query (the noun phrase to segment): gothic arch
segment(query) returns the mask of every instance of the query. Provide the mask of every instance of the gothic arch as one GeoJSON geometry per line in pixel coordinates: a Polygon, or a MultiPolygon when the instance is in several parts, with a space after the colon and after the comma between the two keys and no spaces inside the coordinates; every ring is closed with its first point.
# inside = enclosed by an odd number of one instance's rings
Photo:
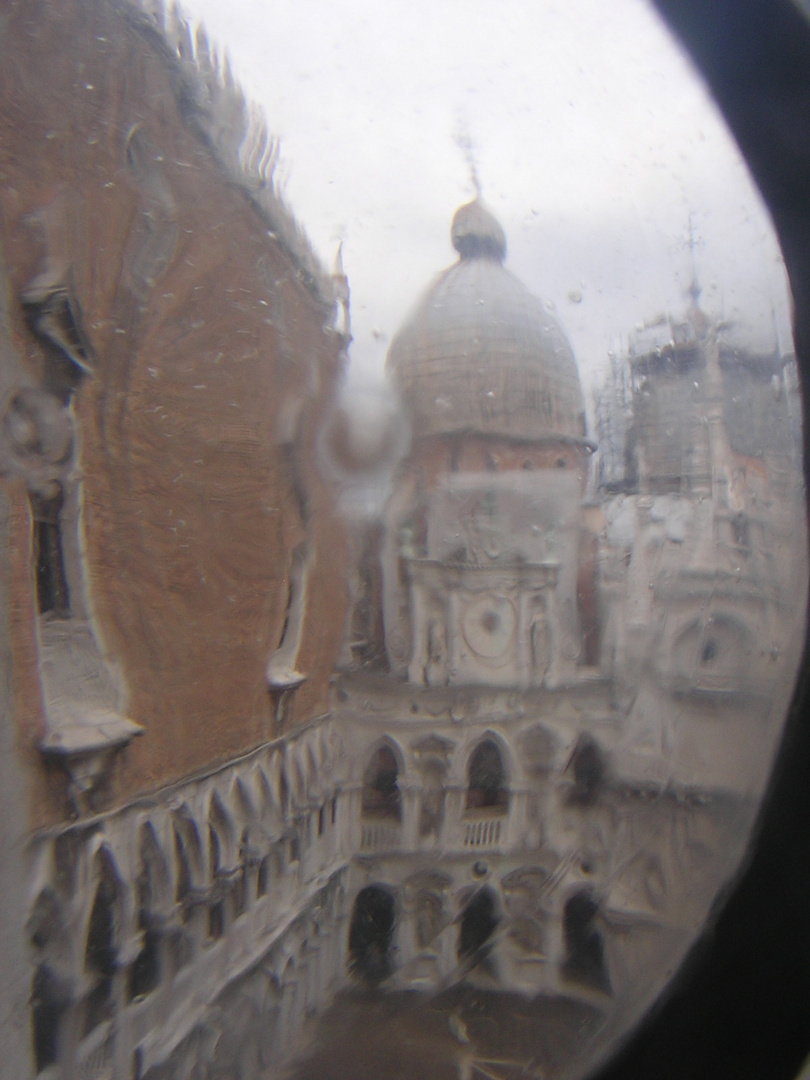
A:
{"type": "Polygon", "coordinates": [[[254,823],[259,817],[255,787],[255,774],[250,774],[244,778],[237,777],[232,786],[230,794],[230,801],[243,821],[247,823],[254,823]]]}
{"type": "Polygon", "coordinates": [[[63,904],[51,886],[45,886],[38,895],[33,905],[27,921],[27,929],[31,945],[39,952],[46,952],[51,955],[57,953],[66,961],[73,953],[72,940],[67,913],[63,904]]]}
{"type": "Polygon", "coordinates": [[[304,755],[300,752],[293,750],[290,756],[292,768],[291,775],[293,780],[292,791],[295,807],[300,808],[306,806],[308,794],[308,778],[307,763],[304,755]]]}
{"type": "Polygon", "coordinates": [[[290,814],[290,786],[287,774],[286,768],[282,766],[279,771],[278,778],[278,800],[281,811],[282,820],[286,821],[290,814]]]}
{"type": "Polygon", "coordinates": [[[226,929],[226,917],[224,901],[220,895],[216,884],[222,869],[222,851],[220,839],[217,831],[213,824],[208,822],[209,869],[214,886],[212,890],[213,896],[208,908],[208,933],[211,938],[218,939],[222,937],[226,929]]]}
{"type": "Polygon", "coordinates": [[[175,853],[175,900],[187,910],[191,900],[193,892],[203,884],[204,876],[204,860],[201,840],[197,826],[186,809],[174,816],[173,829],[175,853]]]}
{"type": "Polygon", "coordinates": [[[491,945],[490,941],[500,921],[500,916],[497,898],[491,886],[485,886],[475,892],[464,908],[461,914],[457,950],[458,957],[462,960],[484,959],[491,945]]]}
{"type": "Polygon", "coordinates": [[[58,1060],[62,1033],[62,1020],[72,1002],[72,992],[70,976],[73,966],[73,943],[67,913],[54,890],[46,886],[37,897],[27,923],[28,938],[34,954],[35,967],[31,990],[32,1031],[35,1062],[38,1073],[58,1060]]]}
{"type": "Polygon", "coordinates": [[[84,1004],[83,1035],[87,1034],[113,1014],[114,975],[117,969],[121,934],[123,886],[113,859],[108,849],[102,846],[94,860],[93,875],[97,882],[94,898],[86,928],[84,952],[84,971],[90,985],[84,1004]]]}
{"type": "Polygon", "coordinates": [[[172,880],[169,861],[158,839],[155,827],[151,821],[147,821],[140,827],[139,842],[139,870],[136,882],[136,891],[140,890],[142,899],[152,911],[168,912],[171,906],[172,880]]]}
{"type": "Polygon", "coordinates": [[[598,742],[588,733],[582,733],[578,738],[570,757],[566,770],[567,777],[571,784],[568,796],[569,802],[580,805],[590,805],[596,800],[604,782],[607,767],[604,754],[598,742]]]}
{"type": "Polygon", "coordinates": [[[509,786],[505,749],[501,740],[492,733],[488,732],[475,743],[468,756],[466,767],[466,793],[465,808],[469,811],[483,809],[503,813],[507,812],[509,801],[509,786]]]}
{"type": "Polygon", "coordinates": [[[141,826],[139,847],[140,859],[140,869],[135,887],[137,903],[137,924],[141,942],[141,947],[130,968],[127,988],[129,1000],[144,996],[156,988],[161,978],[161,955],[162,927],[171,903],[171,883],[168,864],[160,847],[152,823],[148,822],[141,826]]]}
{"type": "Polygon", "coordinates": [[[610,981],[604,953],[603,936],[597,924],[600,900],[590,888],[580,888],[566,899],[563,911],[563,930],[565,950],[565,958],[562,968],[563,975],[569,980],[610,993],[610,981]]]}
{"type": "Polygon", "coordinates": [[[402,771],[402,752],[391,739],[385,738],[374,748],[368,758],[363,777],[361,812],[364,818],[384,818],[402,821],[402,800],[399,782],[402,771]]]}
{"type": "Polygon", "coordinates": [[[355,898],[350,925],[348,944],[350,969],[354,975],[371,985],[377,985],[393,972],[393,943],[397,907],[395,894],[388,885],[372,884],[360,890],[355,898]]]}
{"type": "MultiPolygon", "coordinates": [[[[237,861],[237,831],[233,817],[224,807],[220,794],[215,789],[210,798],[207,817],[209,830],[209,840],[213,833],[216,838],[216,847],[219,857],[216,868],[212,861],[209,866],[209,871],[213,879],[217,871],[233,869],[237,861]]],[[[215,845],[211,844],[209,849],[213,851],[215,845]]]]}
{"type": "Polygon", "coordinates": [[[34,1056],[37,1074],[58,1061],[60,1051],[62,1020],[72,1001],[72,996],[68,982],[57,973],[50,964],[44,962],[37,965],[34,975],[30,1002],[32,1011],[34,1056]]]}
{"type": "Polygon", "coordinates": [[[116,948],[121,929],[123,910],[123,899],[124,885],[115,860],[110,850],[106,845],[102,845],[95,854],[91,870],[91,880],[93,884],[93,903],[88,912],[88,917],[85,926],[85,943],[89,940],[93,926],[94,912],[97,920],[102,918],[100,912],[105,911],[103,919],[108,923],[111,947],[116,948]]]}
{"type": "Polygon", "coordinates": [[[309,784],[317,783],[320,773],[320,765],[313,741],[309,741],[306,747],[306,755],[309,777],[309,784]]]}
{"type": "Polygon", "coordinates": [[[258,807],[260,819],[264,822],[281,819],[281,808],[277,792],[274,788],[270,778],[264,768],[257,768],[256,785],[259,795],[259,802],[258,807]]]}

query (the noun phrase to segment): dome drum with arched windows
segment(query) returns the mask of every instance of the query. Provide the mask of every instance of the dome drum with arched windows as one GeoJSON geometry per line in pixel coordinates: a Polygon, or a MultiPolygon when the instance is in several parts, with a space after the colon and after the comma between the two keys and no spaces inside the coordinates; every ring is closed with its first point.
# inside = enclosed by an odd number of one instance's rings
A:
{"type": "Polygon", "coordinates": [[[550,440],[587,445],[582,392],[574,354],[564,332],[542,302],[528,292],[519,280],[502,266],[507,247],[502,227],[478,198],[455,212],[450,236],[460,259],[434,282],[391,344],[386,364],[403,397],[416,437],[470,433],[536,442],[550,440]]]}

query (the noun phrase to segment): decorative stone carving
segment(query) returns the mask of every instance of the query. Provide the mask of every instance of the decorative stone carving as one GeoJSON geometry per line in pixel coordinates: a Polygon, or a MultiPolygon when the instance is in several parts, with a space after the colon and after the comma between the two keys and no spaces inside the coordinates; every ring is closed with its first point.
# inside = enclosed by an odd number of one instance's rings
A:
{"type": "Polygon", "coordinates": [[[465,606],[462,615],[462,631],[466,642],[477,656],[490,660],[494,660],[503,656],[512,646],[517,623],[517,615],[513,604],[507,597],[491,595],[470,600],[465,606]]]}
{"type": "MultiPolygon", "coordinates": [[[[301,818],[266,807],[261,814],[250,795],[256,776],[278,768],[278,750],[267,746],[241,762],[183,785],[171,799],[137,801],[109,815],[93,829],[72,828],[35,840],[43,879],[27,925],[37,964],[34,997],[35,1044],[41,1066],[58,1062],[87,1076],[88,1061],[101,1038],[131,1061],[133,1029],[128,1023],[114,1030],[109,1023],[115,1010],[147,1009],[152,1018],[148,1037],[137,1048],[145,1068],[165,1067],[181,1044],[192,1055],[196,1026],[218,995],[240,980],[263,952],[268,969],[281,971],[290,953],[310,956],[312,936],[329,935],[340,910],[337,887],[342,865],[333,790],[323,791],[323,776],[336,766],[330,747],[338,744],[321,729],[302,734],[291,749],[300,759],[318,762],[298,797],[304,807],[322,799],[313,826],[301,828],[301,818]],[[240,931],[242,915],[250,910],[254,935],[239,965],[212,965],[204,953],[240,931]],[[270,861],[260,877],[258,856],[276,849],[295,832],[299,849],[296,869],[270,861]],[[204,979],[205,992],[195,991],[199,1006],[187,1011],[183,1002],[194,980],[204,979]],[[282,963],[273,951],[281,940],[288,952],[282,963]],[[158,988],[174,982],[170,995],[156,994],[158,988]],[[324,928],[317,934],[306,912],[324,928]]],[[[323,969],[309,968],[309,994],[317,998],[344,961],[338,948],[323,969]]]]}
{"type": "Polygon", "coordinates": [[[54,395],[44,390],[26,387],[13,392],[0,420],[0,471],[8,475],[18,475],[24,479],[29,491],[45,499],[54,498],[71,465],[74,440],[73,424],[69,413],[54,395]]]}
{"type": "Polygon", "coordinates": [[[40,648],[40,671],[49,730],[39,746],[43,754],[59,762],[70,774],[73,800],[81,807],[110,769],[115,752],[124,748],[134,737],[143,734],[144,728],[120,713],[117,708],[120,692],[115,686],[107,667],[99,655],[92,630],[88,623],[72,619],[43,619],[39,626],[40,648]]]}

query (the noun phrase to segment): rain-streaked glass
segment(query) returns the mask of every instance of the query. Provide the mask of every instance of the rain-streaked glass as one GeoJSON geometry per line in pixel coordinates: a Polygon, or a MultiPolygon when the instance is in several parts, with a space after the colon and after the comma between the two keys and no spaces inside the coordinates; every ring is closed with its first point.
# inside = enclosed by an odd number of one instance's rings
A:
{"type": "Polygon", "coordinates": [[[17,1076],[116,1078],[574,1078],[603,1061],[669,983],[743,859],[775,756],[804,641],[807,570],[800,404],[784,265],[767,214],[707,92],[647,5],[631,0],[538,5],[305,3],[276,10],[195,0],[186,13],[143,0],[24,1],[7,12],[0,82],[0,550],[2,558],[5,866],[8,1057],[17,1076]]]}

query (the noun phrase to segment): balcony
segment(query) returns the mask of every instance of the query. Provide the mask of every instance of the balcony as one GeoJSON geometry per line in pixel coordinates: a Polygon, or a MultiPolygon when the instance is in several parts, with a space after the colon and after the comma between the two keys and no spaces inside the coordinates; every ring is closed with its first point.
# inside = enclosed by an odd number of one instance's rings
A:
{"type": "Polygon", "coordinates": [[[468,816],[461,823],[463,831],[462,845],[466,849],[474,849],[479,850],[496,848],[500,846],[505,817],[503,813],[482,815],[477,814],[472,818],[468,816]]]}
{"type": "Polygon", "coordinates": [[[362,852],[397,850],[401,847],[402,828],[399,822],[390,820],[370,820],[361,822],[361,840],[360,847],[362,852]]]}

